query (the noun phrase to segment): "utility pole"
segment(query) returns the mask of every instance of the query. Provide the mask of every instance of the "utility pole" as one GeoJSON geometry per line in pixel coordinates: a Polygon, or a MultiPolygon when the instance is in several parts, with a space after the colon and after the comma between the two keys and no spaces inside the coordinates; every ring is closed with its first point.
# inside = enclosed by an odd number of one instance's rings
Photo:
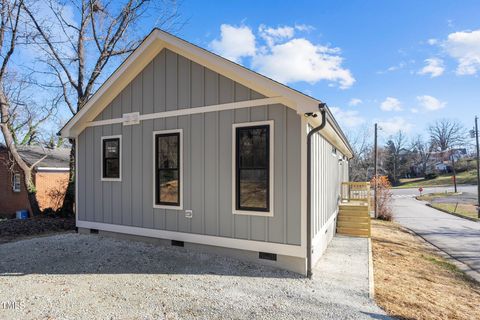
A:
{"type": "Polygon", "coordinates": [[[451,149],[450,153],[451,155],[452,165],[453,177],[454,189],[454,193],[457,193],[457,186],[456,175],[455,162],[455,158],[454,149],[451,149]]]}
{"type": "Polygon", "coordinates": [[[377,218],[377,180],[378,176],[377,167],[377,131],[378,127],[376,122],[374,128],[374,217],[377,218]]]}
{"type": "Polygon", "coordinates": [[[479,146],[479,140],[478,121],[478,116],[476,116],[475,119],[475,128],[476,148],[476,159],[477,167],[476,165],[477,171],[477,212],[479,219],[480,217],[480,175],[479,146]]]}

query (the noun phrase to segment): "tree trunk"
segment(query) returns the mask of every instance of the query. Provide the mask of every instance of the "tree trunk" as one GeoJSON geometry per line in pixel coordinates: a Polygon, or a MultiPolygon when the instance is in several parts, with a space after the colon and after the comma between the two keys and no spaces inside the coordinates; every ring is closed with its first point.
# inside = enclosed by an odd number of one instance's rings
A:
{"type": "Polygon", "coordinates": [[[75,195],[75,161],[76,161],[75,157],[76,141],[72,139],[71,142],[70,162],[69,164],[70,168],[69,173],[69,180],[62,207],[62,213],[65,215],[70,215],[75,213],[74,208],[75,200],[76,202],[75,195]]]}
{"type": "Polygon", "coordinates": [[[41,213],[36,196],[36,190],[32,175],[32,169],[21,157],[14,143],[13,137],[11,132],[8,126],[9,108],[8,102],[3,92],[0,92],[0,107],[1,121],[0,125],[7,148],[13,157],[15,162],[20,168],[23,172],[24,176],[24,182],[27,189],[28,197],[33,216],[39,215],[41,213]]]}

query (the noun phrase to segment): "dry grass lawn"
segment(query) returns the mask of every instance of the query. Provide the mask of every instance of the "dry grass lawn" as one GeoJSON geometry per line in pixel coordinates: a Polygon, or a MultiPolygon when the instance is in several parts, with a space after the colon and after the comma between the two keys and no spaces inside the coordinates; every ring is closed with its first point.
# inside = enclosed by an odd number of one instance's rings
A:
{"type": "Polygon", "coordinates": [[[372,236],[375,288],[375,301],[390,315],[405,319],[480,319],[480,284],[468,278],[452,264],[448,262],[435,253],[431,247],[421,239],[395,223],[372,220],[372,236]]]}
{"type": "Polygon", "coordinates": [[[471,204],[467,204],[445,203],[432,203],[432,207],[441,209],[452,213],[456,213],[461,215],[475,219],[479,218],[478,217],[477,208],[475,205],[471,204]]]}

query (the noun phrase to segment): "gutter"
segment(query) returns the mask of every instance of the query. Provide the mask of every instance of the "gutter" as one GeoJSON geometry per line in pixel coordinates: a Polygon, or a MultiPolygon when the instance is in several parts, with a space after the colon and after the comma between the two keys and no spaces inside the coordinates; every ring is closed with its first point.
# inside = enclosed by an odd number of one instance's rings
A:
{"type": "MultiPolygon", "coordinates": [[[[311,187],[312,182],[311,173],[311,156],[312,148],[311,143],[313,135],[321,130],[325,127],[326,123],[326,103],[320,103],[318,107],[322,118],[321,123],[318,127],[313,128],[307,135],[307,277],[310,278],[312,277],[312,247],[311,212],[311,187]]],[[[316,117],[316,114],[308,113],[304,116],[309,116],[316,117]]]]}

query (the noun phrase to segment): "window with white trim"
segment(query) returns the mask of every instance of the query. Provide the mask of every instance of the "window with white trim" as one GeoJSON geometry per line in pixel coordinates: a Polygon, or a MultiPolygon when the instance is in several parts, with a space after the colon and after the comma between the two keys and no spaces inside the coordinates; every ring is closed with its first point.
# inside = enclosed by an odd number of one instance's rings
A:
{"type": "Polygon", "coordinates": [[[173,130],[154,133],[154,171],[155,176],[154,185],[154,205],[161,207],[181,208],[182,166],[182,137],[181,130],[173,130]]]}
{"type": "Polygon", "coordinates": [[[272,127],[273,123],[269,121],[255,123],[235,125],[234,136],[234,177],[234,213],[264,215],[273,215],[272,200],[273,194],[272,190],[273,186],[273,158],[272,150],[273,146],[272,127]]]}
{"type": "Polygon", "coordinates": [[[21,174],[19,173],[14,173],[12,177],[12,188],[13,192],[21,192],[21,174]]]}
{"type": "Polygon", "coordinates": [[[102,180],[109,181],[121,181],[121,136],[108,136],[106,137],[102,137],[102,180]]]}

